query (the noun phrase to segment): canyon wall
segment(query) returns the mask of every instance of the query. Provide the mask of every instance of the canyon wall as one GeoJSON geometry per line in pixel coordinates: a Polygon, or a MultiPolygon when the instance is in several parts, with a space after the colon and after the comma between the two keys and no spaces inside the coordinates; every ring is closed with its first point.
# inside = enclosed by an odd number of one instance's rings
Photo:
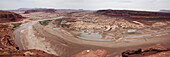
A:
{"type": "Polygon", "coordinates": [[[23,18],[25,18],[20,15],[13,12],[4,11],[0,11],[0,23],[9,22],[19,21],[23,19],[23,18]]]}

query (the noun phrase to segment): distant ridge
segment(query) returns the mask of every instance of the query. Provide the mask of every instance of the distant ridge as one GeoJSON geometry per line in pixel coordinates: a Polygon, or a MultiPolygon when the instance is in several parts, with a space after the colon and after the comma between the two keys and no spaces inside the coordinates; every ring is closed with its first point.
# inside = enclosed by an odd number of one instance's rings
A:
{"type": "Polygon", "coordinates": [[[160,12],[170,13],[170,10],[160,10],[160,12]]]}

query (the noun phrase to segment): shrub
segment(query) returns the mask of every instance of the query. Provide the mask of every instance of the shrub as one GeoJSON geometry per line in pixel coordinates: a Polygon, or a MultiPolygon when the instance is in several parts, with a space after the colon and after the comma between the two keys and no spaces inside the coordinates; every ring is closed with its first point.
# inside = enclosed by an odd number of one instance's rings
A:
{"type": "Polygon", "coordinates": [[[40,24],[45,26],[49,24],[50,21],[53,21],[51,20],[47,20],[43,21],[39,21],[40,24]]]}
{"type": "Polygon", "coordinates": [[[13,30],[21,25],[23,23],[13,23],[15,24],[11,24],[15,26],[11,29],[13,30]]]}

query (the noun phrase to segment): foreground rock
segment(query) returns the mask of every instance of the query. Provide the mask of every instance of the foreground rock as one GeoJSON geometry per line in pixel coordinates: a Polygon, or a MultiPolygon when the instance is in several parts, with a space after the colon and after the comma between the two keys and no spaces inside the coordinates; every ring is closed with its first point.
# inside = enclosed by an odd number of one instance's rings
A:
{"type": "Polygon", "coordinates": [[[19,21],[23,19],[24,18],[20,15],[12,12],[4,11],[0,11],[0,23],[8,22],[19,21]]]}
{"type": "Polygon", "coordinates": [[[148,48],[141,50],[143,49],[132,50],[128,50],[122,53],[122,57],[170,57],[170,50],[169,50],[166,48],[160,45],[154,45],[156,46],[152,46],[148,48]]]}
{"type": "Polygon", "coordinates": [[[107,57],[106,54],[107,56],[107,51],[102,49],[99,49],[95,51],[91,50],[85,50],[79,53],[72,56],[70,57],[107,57]]]}
{"type": "Polygon", "coordinates": [[[0,50],[19,50],[18,44],[17,46],[13,40],[15,38],[12,36],[14,36],[11,30],[12,28],[6,25],[0,25],[0,50]]]}
{"type": "Polygon", "coordinates": [[[6,50],[0,51],[1,53],[0,52],[0,57],[31,57],[29,56],[34,57],[58,57],[60,56],[56,56],[52,54],[49,54],[43,51],[35,49],[30,49],[32,50],[16,50],[18,51],[14,50],[6,50]]]}

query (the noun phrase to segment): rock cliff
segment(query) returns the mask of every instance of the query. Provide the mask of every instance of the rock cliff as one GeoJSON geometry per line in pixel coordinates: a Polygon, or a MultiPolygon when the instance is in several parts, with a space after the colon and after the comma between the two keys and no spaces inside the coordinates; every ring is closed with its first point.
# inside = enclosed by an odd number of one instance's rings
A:
{"type": "Polygon", "coordinates": [[[23,18],[25,18],[20,15],[13,12],[4,11],[0,11],[0,23],[8,22],[19,21],[23,19],[23,18]]]}
{"type": "Polygon", "coordinates": [[[166,13],[154,12],[140,11],[126,10],[99,10],[95,13],[100,14],[108,16],[121,18],[132,22],[133,21],[138,21],[146,25],[151,25],[156,22],[153,21],[164,21],[162,22],[166,21],[170,21],[170,13],[166,13]],[[148,22],[148,21],[152,21],[153,22],[148,22]]]}

